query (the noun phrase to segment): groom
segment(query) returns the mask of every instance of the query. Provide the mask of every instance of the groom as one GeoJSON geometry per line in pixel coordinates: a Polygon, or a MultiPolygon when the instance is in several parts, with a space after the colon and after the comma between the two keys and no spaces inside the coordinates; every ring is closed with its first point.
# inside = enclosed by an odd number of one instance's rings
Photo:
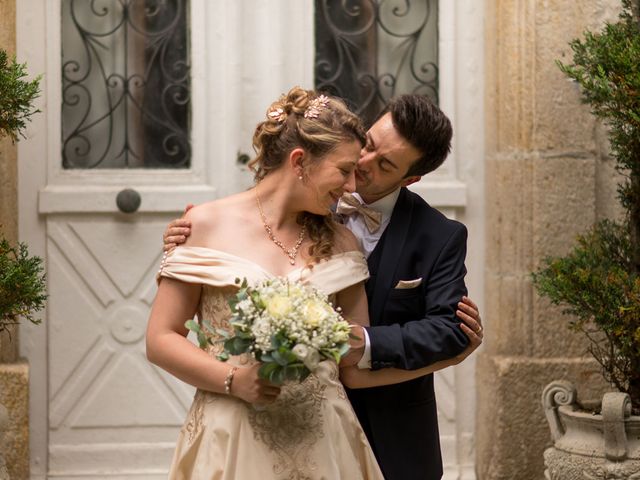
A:
{"type": "MultiPolygon", "coordinates": [[[[366,285],[371,326],[354,332],[360,339],[345,360],[362,368],[379,369],[389,367],[412,370],[452,357],[464,358],[482,342],[482,328],[476,306],[465,298],[470,307],[458,301],[467,293],[464,281],[467,230],[463,225],[447,218],[406,187],[441,165],[450,151],[452,132],[450,121],[426,96],[404,95],[392,100],[383,113],[367,133],[367,144],[362,150],[356,171],[357,193],[351,198],[342,198],[337,207],[346,224],[361,241],[371,275],[366,285]],[[456,315],[467,323],[460,323],[456,315]]],[[[394,385],[349,391],[349,397],[387,480],[438,480],[443,474],[441,459],[433,378],[431,374],[414,380],[394,385]]],[[[185,220],[177,220],[171,223],[164,237],[166,249],[185,241],[189,225],[185,220]]]]}
{"type": "MultiPolygon", "coordinates": [[[[368,228],[364,223],[365,214],[347,216],[345,224],[360,238],[368,258],[370,278],[366,284],[371,327],[353,333],[365,341],[349,354],[355,356],[359,367],[377,369],[388,367],[412,370],[461,354],[467,345],[467,332],[472,343],[482,339],[482,324],[469,322],[475,332],[462,329],[456,317],[457,302],[467,293],[464,281],[467,231],[463,224],[448,219],[415,194],[405,188],[441,165],[451,149],[452,127],[446,115],[425,96],[403,95],[392,100],[383,113],[367,133],[367,144],[361,153],[356,172],[357,194],[364,205],[381,213],[381,227],[377,230],[368,228]]],[[[349,398],[368,437],[387,480],[438,480],[443,474],[440,450],[433,374],[404,383],[374,388],[349,391],[349,398]]],[[[338,212],[349,212],[344,197],[338,204],[338,212]]]]}

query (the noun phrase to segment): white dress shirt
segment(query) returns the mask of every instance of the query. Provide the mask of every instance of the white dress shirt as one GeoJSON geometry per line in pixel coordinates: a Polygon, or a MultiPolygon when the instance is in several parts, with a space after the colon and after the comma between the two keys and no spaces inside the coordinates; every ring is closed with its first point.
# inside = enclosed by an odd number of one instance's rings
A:
{"type": "MultiPolygon", "coordinates": [[[[366,205],[369,207],[381,213],[382,217],[380,228],[375,232],[371,233],[366,226],[362,216],[358,214],[354,214],[345,216],[344,225],[351,230],[360,242],[363,251],[366,258],[370,256],[382,236],[390,221],[392,213],[400,193],[400,188],[373,203],[366,205]]],[[[361,369],[371,369],[371,352],[369,336],[365,328],[364,331],[365,349],[362,357],[356,366],[361,369]]],[[[356,192],[353,196],[363,203],[362,198],[356,192]]]]}

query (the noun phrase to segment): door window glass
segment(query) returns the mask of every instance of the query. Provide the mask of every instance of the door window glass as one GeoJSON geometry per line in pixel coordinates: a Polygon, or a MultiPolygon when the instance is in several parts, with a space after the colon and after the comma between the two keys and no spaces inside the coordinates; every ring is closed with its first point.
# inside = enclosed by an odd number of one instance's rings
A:
{"type": "Polygon", "coordinates": [[[427,95],[438,102],[438,19],[437,0],[315,0],[316,55],[315,62],[315,78],[316,88],[344,98],[354,110],[370,123],[391,97],[403,93],[417,93],[427,95]]]}
{"type": "Polygon", "coordinates": [[[189,168],[191,155],[190,134],[190,87],[187,0],[62,0],[62,164],[65,169],[189,168]]]}

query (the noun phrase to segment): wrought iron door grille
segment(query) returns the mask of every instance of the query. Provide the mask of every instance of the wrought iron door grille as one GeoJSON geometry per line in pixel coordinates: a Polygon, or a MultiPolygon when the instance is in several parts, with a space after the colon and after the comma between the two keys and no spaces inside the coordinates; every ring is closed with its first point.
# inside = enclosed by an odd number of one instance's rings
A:
{"type": "Polygon", "coordinates": [[[427,95],[438,103],[438,53],[437,0],[315,0],[316,55],[315,62],[315,88],[341,97],[360,115],[367,121],[372,122],[383,107],[392,96],[403,93],[417,93],[427,95]]]}
{"type": "Polygon", "coordinates": [[[188,21],[187,0],[62,0],[62,164],[65,169],[118,168],[189,168],[191,153],[189,128],[190,120],[190,80],[188,50],[188,21]]]}

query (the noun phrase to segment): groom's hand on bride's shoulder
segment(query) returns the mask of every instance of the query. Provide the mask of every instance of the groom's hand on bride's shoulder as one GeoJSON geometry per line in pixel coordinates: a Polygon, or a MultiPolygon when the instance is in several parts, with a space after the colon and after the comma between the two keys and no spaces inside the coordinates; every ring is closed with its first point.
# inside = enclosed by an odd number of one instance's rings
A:
{"type": "Polygon", "coordinates": [[[188,204],[185,209],[182,217],[174,220],[169,223],[163,235],[163,250],[168,251],[185,242],[191,231],[191,222],[183,217],[193,207],[193,204],[188,204]]]}

